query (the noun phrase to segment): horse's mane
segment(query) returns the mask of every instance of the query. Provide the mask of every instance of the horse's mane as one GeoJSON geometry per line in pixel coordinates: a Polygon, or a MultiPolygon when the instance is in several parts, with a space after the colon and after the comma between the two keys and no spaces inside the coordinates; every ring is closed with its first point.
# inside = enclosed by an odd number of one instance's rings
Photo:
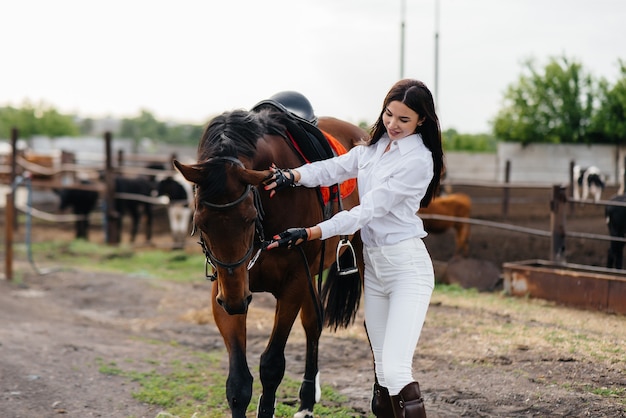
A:
{"type": "Polygon", "coordinates": [[[262,110],[258,112],[252,112],[244,110],[234,110],[225,112],[217,116],[210,121],[201,138],[198,148],[198,162],[195,166],[202,171],[207,182],[201,186],[205,196],[213,196],[223,194],[226,181],[226,174],[223,161],[215,162],[214,157],[231,157],[238,158],[242,156],[251,159],[255,156],[257,142],[265,134],[285,136],[285,127],[282,121],[283,116],[278,112],[267,110],[262,110]]]}

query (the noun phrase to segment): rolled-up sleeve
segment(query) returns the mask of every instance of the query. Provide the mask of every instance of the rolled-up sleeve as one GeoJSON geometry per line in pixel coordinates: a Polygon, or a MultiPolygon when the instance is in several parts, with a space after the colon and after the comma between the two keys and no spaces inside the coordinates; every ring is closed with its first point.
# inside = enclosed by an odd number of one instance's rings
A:
{"type": "Polygon", "coordinates": [[[357,177],[358,172],[358,167],[359,155],[363,147],[355,147],[346,153],[331,159],[318,161],[306,164],[295,169],[300,173],[301,178],[297,185],[308,187],[329,186],[357,177]]]}

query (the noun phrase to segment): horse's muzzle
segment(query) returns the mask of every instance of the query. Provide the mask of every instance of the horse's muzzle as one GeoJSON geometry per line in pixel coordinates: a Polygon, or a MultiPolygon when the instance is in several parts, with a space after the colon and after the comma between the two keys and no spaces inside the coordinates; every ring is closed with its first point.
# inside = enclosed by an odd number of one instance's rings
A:
{"type": "Polygon", "coordinates": [[[238,303],[227,302],[218,296],[216,300],[219,305],[230,315],[245,314],[252,299],[252,293],[238,303]]]}

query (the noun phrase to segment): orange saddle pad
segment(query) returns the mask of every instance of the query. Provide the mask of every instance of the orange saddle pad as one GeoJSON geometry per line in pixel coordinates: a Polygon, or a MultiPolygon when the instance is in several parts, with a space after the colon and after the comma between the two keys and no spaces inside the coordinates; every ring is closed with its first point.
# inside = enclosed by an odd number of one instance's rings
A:
{"type": "MultiPolygon", "coordinates": [[[[322,131],[322,132],[337,155],[341,155],[346,153],[347,151],[343,145],[335,138],[331,135],[326,132],[322,131]]],[[[340,186],[342,199],[350,195],[356,188],[357,183],[355,178],[344,181],[340,186]]],[[[330,187],[321,187],[321,191],[323,199],[325,204],[329,202],[330,196],[330,187]]]]}

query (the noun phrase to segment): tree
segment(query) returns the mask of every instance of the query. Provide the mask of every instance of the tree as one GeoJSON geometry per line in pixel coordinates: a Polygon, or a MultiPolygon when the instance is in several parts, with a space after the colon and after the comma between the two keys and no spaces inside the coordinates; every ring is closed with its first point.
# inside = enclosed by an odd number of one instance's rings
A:
{"type": "Polygon", "coordinates": [[[133,140],[138,141],[144,138],[149,138],[157,142],[180,143],[197,143],[202,135],[203,127],[199,125],[171,124],[159,121],[154,117],[152,113],[146,110],[142,110],[139,116],[135,118],[127,118],[123,119],[119,133],[120,137],[135,139],[133,140]]]}
{"type": "Polygon", "coordinates": [[[522,74],[517,84],[513,84],[508,87],[504,97],[504,105],[494,120],[494,133],[501,140],[526,144],[533,142],[568,143],[589,143],[592,139],[587,135],[594,111],[594,100],[599,96],[599,83],[584,71],[580,63],[562,58],[551,58],[542,72],[537,71],[533,60],[528,60],[525,64],[526,73],[522,74]]]}
{"type": "Polygon", "coordinates": [[[626,142],[626,62],[619,60],[621,78],[612,87],[604,78],[600,84],[601,95],[600,102],[600,108],[594,116],[591,126],[591,131],[595,137],[600,138],[605,142],[619,144],[626,142]]]}
{"type": "Polygon", "coordinates": [[[446,129],[442,134],[443,143],[445,151],[459,151],[482,152],[495,152],[497,148],[497,142],[494,136],[487,134],[461,134],[454,129],[446,129]]]}
{"type": "Polygon", "coordinates": [[[37,135],[43,135],[52,137],[65,136],[78,136],[79,130],[72,116],[60,114],[56,109],[44,103],[34,105],[26,101],[21,108],[7,107],[0,108],[0,134],[8,136],[11,128],[16,127],[19,131],[20,137],[27,138],[37,135]]]}

